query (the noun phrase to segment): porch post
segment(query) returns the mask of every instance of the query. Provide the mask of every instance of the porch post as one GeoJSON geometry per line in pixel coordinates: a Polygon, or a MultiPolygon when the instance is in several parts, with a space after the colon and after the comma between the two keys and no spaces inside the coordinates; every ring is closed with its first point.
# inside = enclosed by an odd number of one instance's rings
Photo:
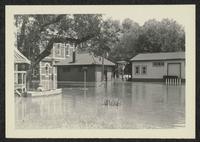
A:
{"type": "Polygon", "coordinates": [[[22,79],[21,77],[22,81],[21,88],[23,94],[23,88],[24,84],[23,73],[21,73],[21,75],[22,79]]]}
{"type": "Polygon", "coordinates": [[[25,91],[26,93],[26,73],[24,73],[24,79],[25,77],[24,81],[25,91]]]}
{"type": "Polygon", "coordinates": [[[56,89],[55,86],[55,76],[54,67],[55,69],[54,65],[55,63],[54,62],[56,61],[52,60],[52,89],[56,89]]]}
{"type": "MultiPolygon", "coordinates": [[[[18,85],[18,73],[15,73],[16,78],[16,82],[18,85]]],[[[16,71],[18,71],[18,64],[16,64],[16,71]]]]}

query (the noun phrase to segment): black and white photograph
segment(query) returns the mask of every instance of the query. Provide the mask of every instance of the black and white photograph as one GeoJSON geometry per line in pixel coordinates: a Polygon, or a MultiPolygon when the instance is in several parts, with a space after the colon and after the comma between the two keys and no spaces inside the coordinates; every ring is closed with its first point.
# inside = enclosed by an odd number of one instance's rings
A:
{"type": "Polygon", "coordinates": [[[7,82],[6,111],[12,112],[6,114],[6,126],[8,136],[13,137],[33,137],[44,137],[64,137],[160,137],[173,137],[186,137],[190,138],[194,137],[195,117],[195,78],[194,74],[195,70],[195,35],[194,31],[195,27],[195,6],[187,5],[154,6],[156,5],[142,6],[136,6],[25,6],[10,6],[6,7],[7,12],[6,23],[6,66],[7,82]],[[80,136],[69,136],[69,134],[75,134],[80,136]],[[156,136],[157,131],[162,133],[156,136]],[[63,134],[58,134],[60,130],[63,134]]]}

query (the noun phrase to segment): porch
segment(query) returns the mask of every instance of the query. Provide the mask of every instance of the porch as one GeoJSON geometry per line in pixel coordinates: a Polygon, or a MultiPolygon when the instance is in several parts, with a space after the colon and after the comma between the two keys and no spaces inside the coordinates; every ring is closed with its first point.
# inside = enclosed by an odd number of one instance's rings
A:
{"type": "Polygon", "coordinates": [[[20,91],[18,92],[22,93],[26,92],[26,71],[14,71],[14,89],[20,91]]]}

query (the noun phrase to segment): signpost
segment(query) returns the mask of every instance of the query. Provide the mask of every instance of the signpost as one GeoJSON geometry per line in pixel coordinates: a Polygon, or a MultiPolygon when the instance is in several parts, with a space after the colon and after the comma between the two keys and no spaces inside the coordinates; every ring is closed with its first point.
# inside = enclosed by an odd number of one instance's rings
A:
{"type": "Polygon", "coordinates": [[[86,86],[87,80],[86,82],[87,76],[86,71],[87,73],[87,67],[83,67],[82,69],[84,73],[84,86],[83,90],[87,90],[86,86]]]}

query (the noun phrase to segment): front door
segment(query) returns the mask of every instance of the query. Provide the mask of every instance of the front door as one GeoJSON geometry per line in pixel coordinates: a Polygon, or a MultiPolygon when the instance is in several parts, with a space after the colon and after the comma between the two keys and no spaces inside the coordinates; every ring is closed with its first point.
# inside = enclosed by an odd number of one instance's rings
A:
{"type": "Polygon", "coordinates": [[[180,79],[181,75],[181,64],[179,63],[168,63],[167,70],[168,72],[168,76],[178,76],[180,79]]]}

